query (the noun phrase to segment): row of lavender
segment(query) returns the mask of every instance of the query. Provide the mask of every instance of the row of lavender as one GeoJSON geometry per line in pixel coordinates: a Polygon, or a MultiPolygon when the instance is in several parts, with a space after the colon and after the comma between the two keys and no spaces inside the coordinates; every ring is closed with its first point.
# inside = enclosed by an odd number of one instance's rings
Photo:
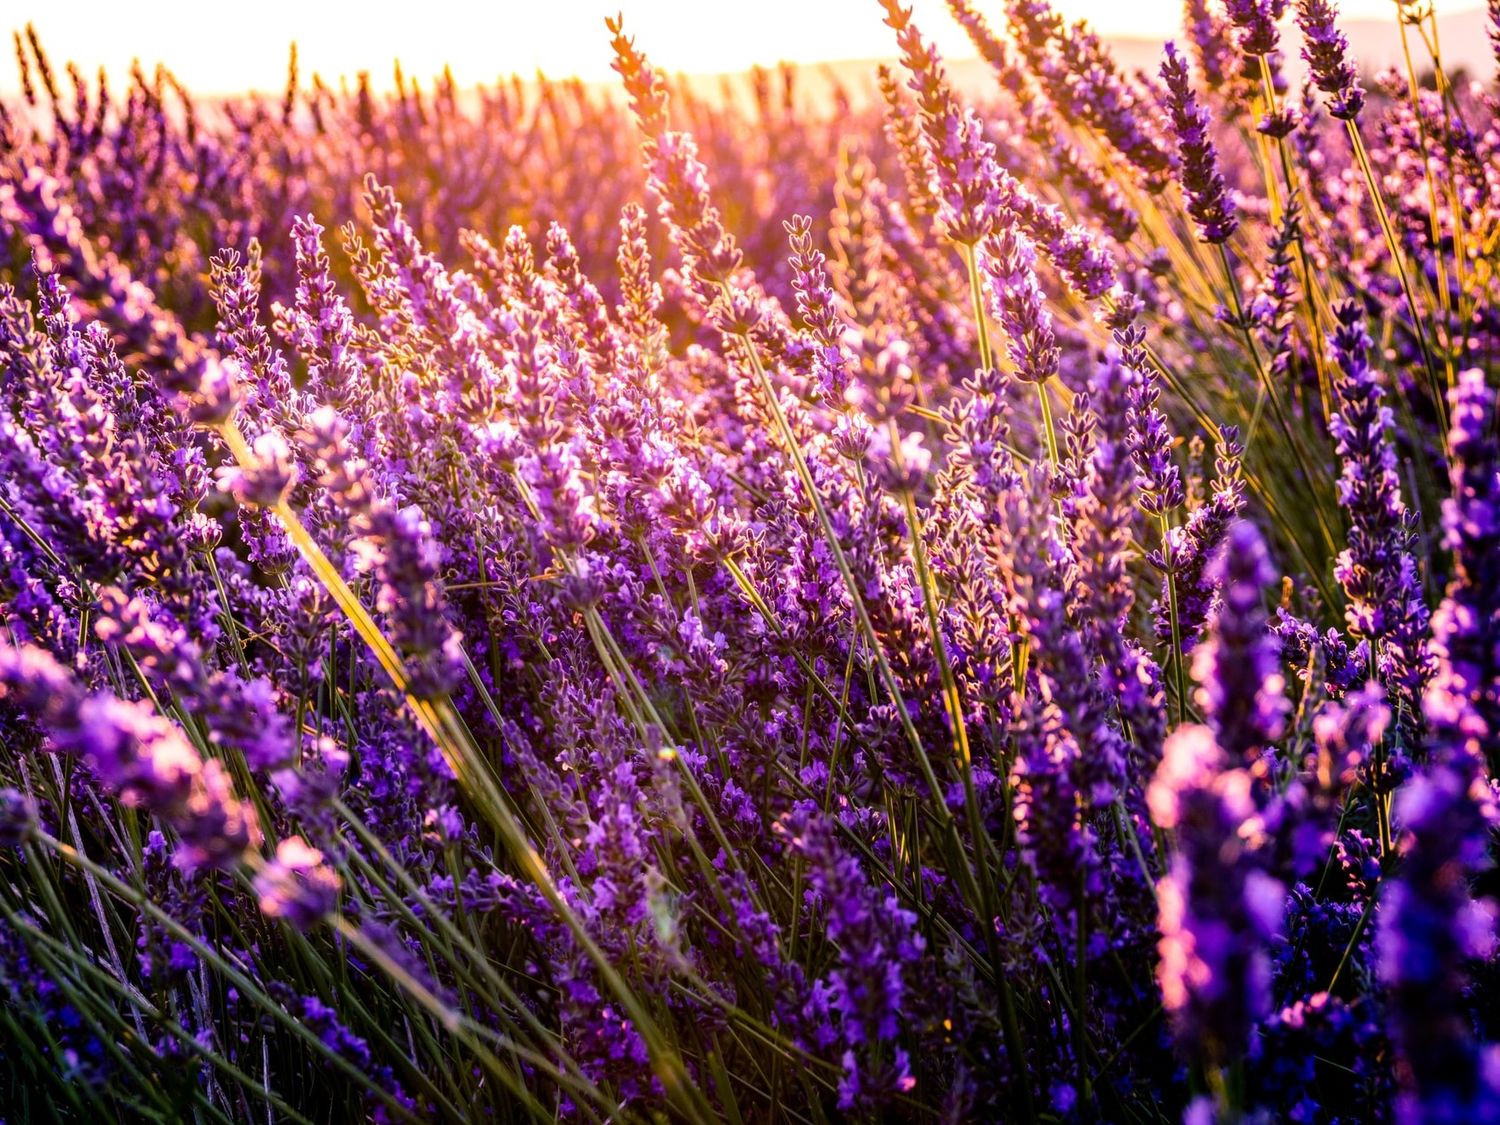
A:
{"type": "Polygon", "coordinates": [[[569,85],[335,91],[292,73],[285,99],[198,104],[162,69],[114,94],[17,36],[23,95],[0,107],[0,610],[0,783],[0,1104],[26,1120],[1169,1120],[1500,1121],[1492,775],[1500,768],[1499,106],[1495,84],[1446,75],[1430,9],[1397,7],[1409,69],[1363,80],[1324,1],[1189,0],[1184,39],[1153,74],[1123,74],[1099,40],[1035,0],[948,4],[998,79],[992,96],[966,107],[906,10],[882,0],[902,65],[879,73],[879,98],[814,104],[761,74],[747,103],[671,88],[612,23],[626,103],[569,85]]]}

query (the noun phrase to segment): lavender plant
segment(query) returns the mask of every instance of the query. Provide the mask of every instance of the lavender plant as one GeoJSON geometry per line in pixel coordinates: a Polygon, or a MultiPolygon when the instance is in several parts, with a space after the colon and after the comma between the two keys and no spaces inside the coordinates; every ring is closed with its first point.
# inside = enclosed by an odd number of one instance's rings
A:
{"type": "Polygon", "coordinates": [[[1500,1121],[1494,839],[1500,714],[1499,86],[1444,70],[1431,9],[1399,4],[1407,73],[1363,71],[1326,0],[1194,0],[1154,72],[1128,73],[1096,34],[1038,0],[948,5],[995,81],[966,95],[908,8],[880,0],[896,63],[819,95],[790,67],[714,91],[663,75],[617,17],[606,28],[624,96],[542,79],[460,91],[451,77],[333,86],[291,64],[284,94],[206,103],[160,67],[120,88],[52,63],[30,29],[15,35],[20,91],[0,107],[0,1117],[39,1121],[1500,1121]]]}

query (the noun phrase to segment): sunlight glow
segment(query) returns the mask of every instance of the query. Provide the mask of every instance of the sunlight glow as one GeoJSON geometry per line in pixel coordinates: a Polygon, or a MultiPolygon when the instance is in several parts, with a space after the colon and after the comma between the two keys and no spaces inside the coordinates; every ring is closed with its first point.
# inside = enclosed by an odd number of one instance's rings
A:
{"type": "MultiPolygon", "coordinates": [[[[134,57],[149,67],[165,61],[186,85],[199,91],[278,90],[283,86],[289,42],[297,41],[304,80],[317,71],[331,84],[367,69],[378,86],[389,86],[393,60],[399,58],[406,73],[427,78],[448,64],[461,85],[516,73],[610,80],[610,52],[603,18],[624,8],[627,27],[657,64],[668,70],[699,74],[738,71],[758,63],[884,58],[895,51],[875,0],[549,0],[539,2],[431,0],[422,3],[268,0],[243,8],[217,10],[196,0],[78,0],[62,5],[33,2],[9,7],[12,28],[31,20],[56,63],[74,60],[89,74],[103,64],[114,78],[124,77],[134,57]]],[[[1103,34],[1163,39],[1178,29],[1182,6],[1174,0],[1060,0],[1058,7],[1069,19],[1086,18],[1103,34]]],[[[972,57],[974,52],[940,0],[909,0],[922,27],[951,58],[972,57]]],[[[1341,5],[1346,18],[1390,18],[1391,0],[1352,0],[1341,5]]],[[[0,90],[16,87],[13,67],[0,68],[0,90]]],[[[999,3],[980,5],[993,22],[1001,18],[999,3]]]]}

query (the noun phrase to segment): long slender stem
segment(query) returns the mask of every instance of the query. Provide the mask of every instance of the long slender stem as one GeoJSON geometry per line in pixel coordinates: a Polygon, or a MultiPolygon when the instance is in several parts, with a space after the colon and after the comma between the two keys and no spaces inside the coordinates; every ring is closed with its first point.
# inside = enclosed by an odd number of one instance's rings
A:
{"type": "Polygon", "coordinates": [[[5,923],[22,931],[27,939],[47,947],[53,955],[68,960],[76,970],[89,975],[96,985],[111,993],[159,1027],[188,1053],[200,1057],[232,1079],[251,1095],[262,1099],[286,1119],[301,1125],[312,1125],[312,1121],[259,1081],[247,1074],[217,1052],[209,1049],[177,1021],[159,1010],[135,989],[110,975],[82,956],[70,945],[44,932],[19,914],[6,910],[5,923]]]}
{"type": "Polygon", "coordinates": [[[1187,699],[1179,600],[1176,578],[1176,566],[1171,545],[1169,515],[1163,513],[1160,518],[1163,560],[1165,568],[1172,647],[1171,659],[1177,700],[1177,721],[1180,726],[1185,720],[1187,699]]]}
{"type": "Polygon", "coordinates": [[[397,1117],[414,1122],[420,1121],[393,1096],[381,1088],[268,997],[248,975],[229,962],[222,954],[183,926],[144,893],[118,879],[113,873],[75,849],[38,829],[34,837],[40,845],[66,862],[90,874],[113,895],[144,913],[226,978],[247,998],[307,1045],[384,1103],[397,1117]]]}
{"type": "MultiPolygon", "coordinates": [[[[1294,430],[1282,406],[1280,394],[1262,361],[1245,313],[1236,274],[1226,247],[1221,243],[1218,247],[1234,314],[1243,334],[1259,380],[1269,403],[1278,427],[1292,452],[1307,484],[1326,483],[1328,478],[1326,469],[1319,463],[1311,460],[1294,430]]],[[[1314,504],[1313,509],[1328,547],[1332,550],[1336,541],[1324,517],[1322,504],[1314,504]]],[[[1247,452],[1250,443],[1247,437],[1247,452]]]]}
{"type": "Polygon", "coordinates": [[[1377,179],[1372,168],[1361,133],[1353,120],[1346,123],[1352,148],[1367,185],[1373,207],[1385,238],[1411,320],[1411,329],[1421,352],[1434,408],[1438,416],[1439,428],[1445,456],[1447,452],[1448,429],[1446,393],[1440,384],[1427,338],[1424,319],[1417,305],[1413,286],[1377,179]]]}
{"type": "Polygon", "coordinates": [[[977,256],[977,246],[960,242],[960,250],[964,259],[969,285],[972,314],[975,326],[981,368],[990,369],[994,362],[994,357],[983,300],[982,285],[977,256]]]}
{"type": "Polygon", "coordinates": [[[1049,459],[1054,469],[1060,462],[1059,445],[1053,413],[1046,382],[1036,383],[1036,388],[1049,459]]]}

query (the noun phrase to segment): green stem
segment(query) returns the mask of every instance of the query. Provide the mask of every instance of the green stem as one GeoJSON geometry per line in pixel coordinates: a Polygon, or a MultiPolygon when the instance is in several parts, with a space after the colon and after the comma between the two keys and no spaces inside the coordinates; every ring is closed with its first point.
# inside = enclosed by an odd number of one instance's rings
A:
{"type": "Polygon", "coordinates": [[[981,367],[987,370],[993,366],[993,349],[989,334],[987,319],[984,309],[982,282],[979,271],[976,245],[960,242],[960,250],[965,262],[966,271],[969,283],[972,313],[975,324],[981,367]]]}
{"type": "Polygon", "coordinates": [[[226,958],[150,900],[146,894],[123,882],[111,872],[72,847],[38,829],[34,835],[35,841],[66,862],[90,874],[113,895],[150,917],[231,982],[250,1000],[314,1051],[386,1105],[396,1116],[419,1125],[419,1119],[404,1107],[395,1097],[372,1082],[360,1069],[327,1046],[322,1040],[268,997],[249,976],[229,962],[226,958]]]}
{"type": "Polygon", "coordinates": [[[1159,516],[1162,538],[1162,553],[1167,585],[1169,619],[1173,649],[1171,654],[1177,701],[1177,722],[1179,726],[1185,722],[1187,695],[1178,593],[1176,579],[1176,565],[1173,557],[1169,532],[1171,528],[1168,514],[1164,512],[1159,516]]]}
{"type": "Polygon", "coordinates": [[[1440,383],[1426,335],[1424,321],[1416,302],[1415,294],[1393,226],[1361,135],[1355,122],[1349,120],[1346,125],[1354,153],[1369,190],[1373,207],[1385,238],[1412,322],[1411,327],[1420,348],[1432,398],[1445,457],[1447,456],[1448,424],[1446,394],[1440,383]]]}
{"type": "Polygon", "coordinates": [[[1054,468],[1058,466],[1060,460],[1059,447],[1052,407],[1045,382],[1036,383],[1036,388],[1045,435],[1046,444],[1050,461],[1054,468]]]}
{"type": "Polygon", "coordinates": [[[236,1082],[249,1093],[263,1099],[280,1114],[299,1125],[312,1125],[311,1121],[261,1082],[241,1070],[217,1053],[209,1050],[175,1020],[168,1017],[132,988],[106,973],[66,944],[38,929],[20,915],[6,910],[6,923],[25,932],[27,940],[44,945],[56,956],[68,960],[78,971],[90,975],[96,984],[131,1006],[164,1031],[188,1051],[199,1056],[236,1082]]]}

